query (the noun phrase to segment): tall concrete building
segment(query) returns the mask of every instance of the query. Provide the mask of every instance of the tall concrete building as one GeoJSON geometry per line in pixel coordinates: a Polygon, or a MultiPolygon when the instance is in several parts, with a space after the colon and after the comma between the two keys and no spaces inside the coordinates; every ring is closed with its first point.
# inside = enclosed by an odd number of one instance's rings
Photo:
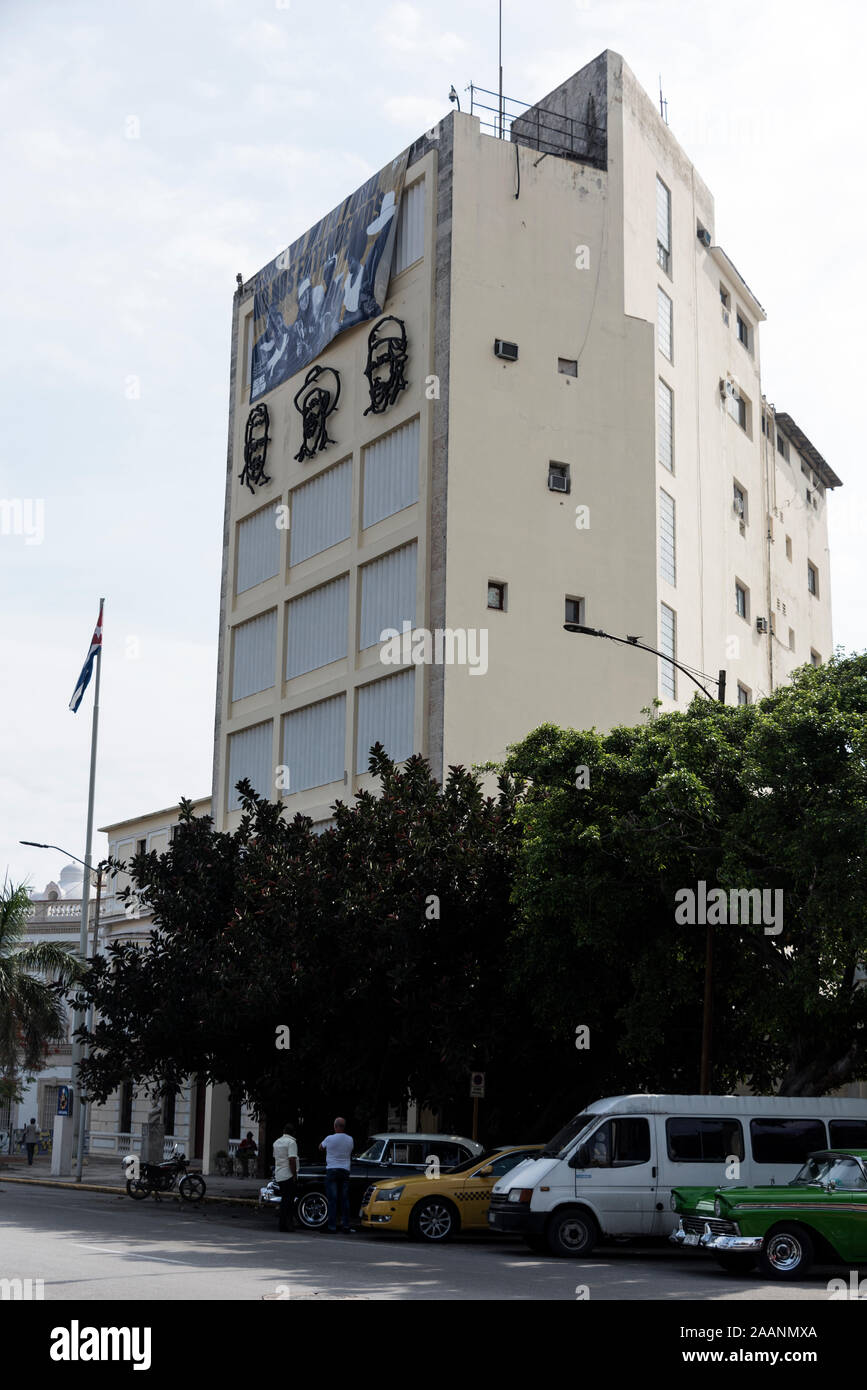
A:
{"type": "Polygon", "coordinates": [[[383,172],[375,214],[358,241],[351,220],[363,202],[361,190],[235,294],[213,800],[216,824],[236,824],[238,778],[325,823],[332,802],[367,784],[368,747],[379,739],[398,760],[418,750],[440,777],[448,766],[494,759],[542,721],[581,727],[634,723],[657,696],[665,709],[685,708],[696,688],[680,671],[646,652],[563,631],[567,619],[644,642],[702,672],[727,671],[728,702],[756,700],[786,680],[795,666],[832,653],[826,495],[840,481],[792,417],[765,396],[760,361],[761,302],[716,239],[714,198],[620,55],[607,51],[511,122],[503,139],[473,113],[453,111],[383,172]],[[396,208],[377,294],[362,260],[396,208]],[[308,325],[329,313],[338,330],[317,340],[308,325]]]}

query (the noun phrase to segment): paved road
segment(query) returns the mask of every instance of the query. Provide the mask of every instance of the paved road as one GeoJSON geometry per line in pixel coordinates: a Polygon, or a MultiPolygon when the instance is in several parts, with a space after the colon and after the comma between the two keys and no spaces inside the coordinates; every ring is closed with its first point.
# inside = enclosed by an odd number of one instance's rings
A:
{"type": "Polygon", "coordinates": [[[0,1183],[0,1277],[43,1279],[45,1300],[260,1300],[264,1297],[399,1300],[575,1300],[577,1286],[586,1285],[590,1300],[828,1300],[827,1279],[849,1272],[823,1269],[794,1286],[731,1278],[698,1252],[615,1246],[582,1263],[538,1256],[505,1237],[464,1237],[442,1248],[420,1245],[395,1236],[298,1234],[279,1235],[273,1212],[216,1206],[190,1211],[171,1201],[134,1203],[125,1197],[0,1183]]]}

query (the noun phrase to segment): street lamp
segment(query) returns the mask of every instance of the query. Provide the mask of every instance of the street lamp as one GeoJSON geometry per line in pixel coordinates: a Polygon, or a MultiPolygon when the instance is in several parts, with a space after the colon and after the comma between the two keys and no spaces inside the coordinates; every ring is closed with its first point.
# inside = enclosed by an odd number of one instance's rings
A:
{"type": "MultiPolygon", "coordinates": [[[[705,970],[699,1093],[705,1095],[710,1093],[713,986],[713,951],[714,945],[713,926],[707,923],[706,930],[705,970]]],[[[575,623],[565,623],[564,629],[570,632],[602,638],[648,651],[665,660],[689,677],[709,700],[714,698],[691,670],[667,654],[641,642],[637,636],[617,637],[602,630],[575,623]]],[[[726,681],[726,670],[721,668],[716,679],[701,672],[703,678],[717,685],[717,701],[725,705],[726,681]]]]}
{"type": "MultiPolygon", "coordinates": [[[[82,1056],[82,1045],[73,1034],[72,1045],[73,1049],[72,1062],[77,1103],[75,1108],[74,1133],[77,1137],[76,1172],[76,1181],[82,1181],[84,1149],[86,1132],[87,1102],[83,1097],[80,1075],[82,1056]]],[[[18,842],[29,846],[55,850],[83,866],[87,872],[87,877],[96,872],[96,897],[92,941],[92,956],[97,952],[103,872],[108,863],[107,859],[101,861],[94,867],[57,845],[22,840],[18,842]]],[[[87,905],[89,901],[90,882],[82,879],[83,908],[79,947],[79,957],[83,965],[87,957],[87,905]]],[[[93,1021],[93,1005],[91,1000],[88,1006],[85,1021],[87,1031],[91,1032],[93,1021]]],[[[89,1046],[84,1044],[83,1060],[89,1056],[89,1046]]],[[[74,1014],[80,1012],[74,1008],[74,1014]]]]}

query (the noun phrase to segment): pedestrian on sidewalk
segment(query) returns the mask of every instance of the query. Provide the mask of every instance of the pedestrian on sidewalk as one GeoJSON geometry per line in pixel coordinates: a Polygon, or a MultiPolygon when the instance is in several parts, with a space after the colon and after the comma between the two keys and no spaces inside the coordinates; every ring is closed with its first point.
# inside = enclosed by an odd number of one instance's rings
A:
{"type": "Polygon", "coordinates": [[[29,1124],[24,1127],[22,1138],[22,1142],[26,1148],[28,1161],[28,1166],[32,1166],[34,1161],[34,1156],[38,1146],[40,1135],[39,1130],[36,1124],[35,1118],[31,1118],[29,1124]]]}
{"type": "Polygon", "coordinates": [[[294,1231],[294,1207],[296,1188],[298,1153],[293,1126],[287,1123],[283,1128],[283,1135],[273,1144],[274,1168],[274,1179],[281,1193],[281,1201],[279,1209],[279,1231],[284,1232],[294,1231]]]}
{"type": "Polygon", "coordinates": [[[345,1131],[346,1122],[342,1116],[334,1119],[334,1132],[325,1138],[319,1147],[326,1155],[326,1191],[328,1206],[328,1233],[336,1233],[339,1210],[340,1228],[344,1233],[351,1233],[349,1191],[350,1169],[354,1141],[345,1131]]]}
{"type": "Polygon", "coordinates": [[[245,1139],[238,1145],[237,1155],[241,1164],[242,1170],[241,1176],[246,1179],[249,1175],[249,1162],[257,1156],[257,1146],[254,1140],[252,1132],[247,1132],[245,1139]]]}

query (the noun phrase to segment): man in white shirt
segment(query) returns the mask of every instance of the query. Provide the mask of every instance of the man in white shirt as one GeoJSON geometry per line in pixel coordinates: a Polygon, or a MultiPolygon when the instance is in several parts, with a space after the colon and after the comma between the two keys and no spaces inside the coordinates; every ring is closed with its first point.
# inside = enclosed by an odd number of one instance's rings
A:
{"type": "Polygon", "coordinates": [[[278,1186],[281,1194],[281,1201],[279,1209],[279,1231],[284,1232],[294,1231],[294,1209],[298,1156],[297,1144],[294,1135],[294,1128],[289,1124],[284,1124],[282,1137],[273,1144],[273,1152],[275,1168],[274,1179],[278,1186]]]}
{"type": "Polygon", "coordinates": [[[338,1202],[340,1211],[340,1229],[346,1233],[351,1233],[350,1220],[349,1187],[351,1156],[354,1145],[352,1137],[345,1133],[345,1118],[337,1117],[334,1121],[334,1132],[325,1138],[319,1147],[326,1154],[326,1192],[328,1204],[328,1233],[335,1233],[337,1229],[338,1202]]]}

